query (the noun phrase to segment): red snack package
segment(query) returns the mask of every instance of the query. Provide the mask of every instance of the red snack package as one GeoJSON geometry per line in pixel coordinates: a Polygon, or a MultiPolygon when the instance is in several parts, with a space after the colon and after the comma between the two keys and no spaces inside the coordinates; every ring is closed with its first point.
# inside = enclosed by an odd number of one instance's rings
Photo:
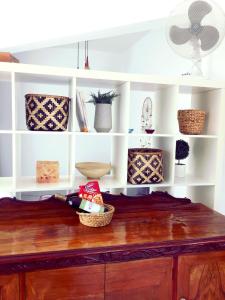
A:
{"type": "Polygon", "coordinates": [[[89,182],[85,185],[79,187],[80,189],[79,193],[79,197],[85,200],[87,200],[95,203],[100,205],[104,205],[102,196],[100,190],[99,186],[98,181],[93,181],[89,182]]]}

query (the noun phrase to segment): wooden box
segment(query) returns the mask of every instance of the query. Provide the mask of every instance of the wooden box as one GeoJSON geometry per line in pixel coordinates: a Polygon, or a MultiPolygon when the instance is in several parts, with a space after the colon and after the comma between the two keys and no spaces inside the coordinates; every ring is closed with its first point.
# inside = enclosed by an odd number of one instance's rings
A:
{"type": "Polygon", "coordinates": [[[57,161],[37,161],[36,166],[36,182],[39,183],[55,183],[59,182],[59,162],[57,161]]]}

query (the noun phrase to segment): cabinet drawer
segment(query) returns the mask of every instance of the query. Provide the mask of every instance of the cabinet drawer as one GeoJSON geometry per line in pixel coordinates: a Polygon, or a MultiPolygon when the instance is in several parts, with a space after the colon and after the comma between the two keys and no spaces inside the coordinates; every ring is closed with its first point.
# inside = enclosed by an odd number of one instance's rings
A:
{"type": "Polygon", "coordinates": [[[178,258],[178,288],[177,299],[179,300],[183,298],[185,299],[206,300],[225,300],[225,252],[208,252],[204,253],[189,255],[183,255],[178,258]]]}
{"type": "Polygon", "coordinates": [[[0,278],[0,299],[3,300],[18,300],[20,299],[19,290],[19,277],[17,274],[14,274],[10,275],[1,275],[0,278]]]}
{"type": "Polygon", "coordinates": [[[106,264],[106,278],[105,291],[107,300],[127,300],[154,300],[168,300],[172,299],[172,276],[173,258],[159,258],[155,259],[149,259],[127,262],[122,263],[106,264]]]}
{"type": "Polygon", "coordinates": [[[25,278],[26,288],[26,299],[29,300],[80,300],[93,299],[99,300],[104,299],[104,265],[93,265],[95,266],[74,267],[62,269],[58,269],[42,271],[38,271],[27,273],[25,278]]]}

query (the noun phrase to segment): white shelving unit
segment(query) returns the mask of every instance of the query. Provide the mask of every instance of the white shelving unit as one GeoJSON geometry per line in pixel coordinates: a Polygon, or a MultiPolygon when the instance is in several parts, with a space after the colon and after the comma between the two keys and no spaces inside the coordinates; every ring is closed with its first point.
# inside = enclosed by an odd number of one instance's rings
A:
{"type": "Polygon", "coordinates": [[[167,190],[173,194],[179,193],[184,197],[191,197],[195,201],[200,201],[216,209],[216,203],[221,200],[216,198],[220,168],[222,138],[224,133],[223,119],[225,96],[224,92],[225,82],[211,81],[205,79],[164,77],[86,70],[79,70],[32,65],[0,63],[0,98],[7,99],[0,111],[0,151],[5,153],[0,162],[0,195],[10,192],[13,196],[23,192],[34,191],[74,190],[87,181],[75,169],[75,163],[79,161],[102,161],[102,157],[113,165],[113,170],[99,182],[102,189],[117,189],[124,190],[132,188],[148,187],[154,190],[167,190]],[[36,93],[57,94],[71,97],[70,118],[68,132],[34,132],[27,130],[25,120],[25,101],[24,97],[25,93],[36,93]],[[149,185],[132,185],[127,182],[127,164],[128,148],[135,147],[140,147],[140,139],[150,139],[151,147],[157,147],[163,150],[164,168],[165,181],[159,184],[149,185]],[[121,96],[113,102],[113,130],[109,133],[98,133],[93,130],[94,108],[88,103],[88,118],[91,131],[87,133],[81,133],[77,124],[75,98],[77,89],[88,95],[100,89],[105,91],[115,89],[121,96]],[[177,110],[181,108],[199,108],[207,111],[207,119],[204,133],[200,135],[183,135],[178,132],[177,110]],[[35,164],[37,160],[52,160],[59,160],[60,166],[60,182],[56,184],[36,184],[35,179],[35,164]],[[183,179],[175,178],[174,170],[175,162],[175,143],[180,138],[188,141],[191,149],[190,156],[187,161],[187,176],[183,179]],[[146,96],[150,96],[153,102],[153,126],[155,130],[154,134],[150,135],[140,133],[140,120],[142,104],[146,96]],[[1,165],[7,162],[9,166],[7,173],[1,172],[1,165]],[[128,134],[128,128],[133,128],[135,132],[128,134]]]}

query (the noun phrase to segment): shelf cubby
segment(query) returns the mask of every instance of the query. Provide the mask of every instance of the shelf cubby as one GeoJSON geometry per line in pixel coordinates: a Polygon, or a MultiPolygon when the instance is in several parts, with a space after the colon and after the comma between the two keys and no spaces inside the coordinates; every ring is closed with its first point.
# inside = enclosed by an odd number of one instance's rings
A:
{"type": "Polygon", "coordinates": [[[0,111],[0,133],[7,132],[8,130],[8,132],[12,130],[12,74],[9,72],[0,72],[0,96],[1,94],[0,101],[1,108],[0,111]]]}
{"type": "MultiPolygon", "coordinates": [[[[129,82],[114,81],[96,80],[85,80],[77,79],[76,82],[77,90],[81,93],[84,100],[87,113],[87,118],[88,128],[91,133],[97,133],[94,127],[95,105],[87,102],[91,99],[91,93],[98,93],[98,91],[105,93],[114,90],[119,96],[113,100],[112,107],[112,130],[108,133],[127,133],[128,119],[128,113],[129,97],[130,89],[129,82]]],[[[74,128],[75,132],[80,132],[79,126],[77,121],[75,121],[74,128]]]]}
{"type": "MultiPolygon", "coordinates": [[[[126,182],[127,158],[127,142],[125,137],[121,136],[102,136],[100,135],[90,136],[75,136],[75,144],[80,146],[75,148],[75,163],[80,162],[98,162],[111,163],[112,169],[109,174],[105,176],[99,180],[99,184],[101,188],[119,188],[125,186],[126,182]]],[[[80,174],[78,170],[75,169],[75,188],[77,188],[81,185],[85,184],[87,180],[84,176],[80,174]]]]}
{"type": "Polygon", "coordinates": [[[154,148],[161,149],[163,152],[163,167],[164,181],[160,183],[156,184],[141,184],[135,185],[127,183],[127,187],[131,188],[138,187],[144,187],[152,185],[153,186],[169,186],[173,184],[174,173],[174,169],[175,157],[174,158],[175,149],[174,138],[172,137],[165,136],[143,135],[134,135],[130,134],[129,137],[128,144],[128,148],[138,148],[143,147],[144,143],[148,143],[148,148],[154,148]]]}
{"type": "Polygon", "coordinates": [[[40,94],[55,95],[72,97],[73,78],[69,76],[58,76],[39,74],[15,73],[15,101],[16,105],[15,109],[16,115],[16,130],[23,131],[27,130],[25,112],[25,95],[30,93],[35,94],[40,94]]]}
{"type": "Polygon", "coordinates": [[[12,192],[13,190],[13,173],[12,154],[13,156],[12,149],[12,134],[8,134],[4,133],[5,134],[0,134],[0,147],[1,151],[0,160],[0,194],[4,192],[12,192]]]}
{"type": "Polygon", "coordinates": [[[187,187],[187,197],[192,200],[192,202],[198,203],[202,203],[211,208],[214,208],[215,189],[215,187],[213,186],[195,186],[193,187],[187,187]]]}
{"type": "Polygon", "coordinates": [[[130,111],[129,128],[134,129],[134,134],[142,133],[141,130],[141,121],[142,109],[143,103],[146,97],[150,97],[152,101],[152,127],[155,131],[155,134],[174,134],[174,123],[176,104],[178,89],[177,85],[155,85],[149,84],[131,83],[130,107],[130,111]]]}
{"type": "Polygon", "coordinates": [[[174,183],[179,186],[182,185],[197,185],[202,186],[207,185],[215,185],[216,181],[216,173],[217,167],[216,163],[217,159],[217,139],[205,138],[196,138],[190,137],[185,135],[182,139],[188,142],[190,149],[188,158],[182,161],[182,163],[186,164],[186,174],[185,178],[179,178],[175,177],[174,183]]]}
{"type": "MultiPolygon", "coordinates": [[[[51,197],[53,193],[53,190],[43,190],[41,191],[33,191],[17,192],[16,194],[16,198],[28,201],[33,201],[44,200],[51,197]]],[[[54,190],[54,193],[57,194],[66,195],[70,192],[72,191],[68,190],[64,190],[58,189],[60,190],[54,190]]]]}
{"type": "Polygon", "coordinates": [[[40,133],[42,134],[29,135],[27,134],[17,134],[16,139],[16,191],[19,192],[30,191],[53,190],[62,190],[69,189],[72,185],[71,169],[70,162],[70,150],[71,138],[70,136],[60,135],[54,136],[40,133]],[[54,160],[59,162],[60,179],[58,183],[44,183],[42,184],[36,183],[36,160],[54,160]]]}
{"type": "MultiPolygon", "coordinates": [[[[177,105],[177,109],[198,109],[202,110],[206,112],[206,116],[204,130],[199,137],[203,136],[217,136],[219,131],[221,119],[220,115],[221,109],[220,111],[222,98],[223,89],[195,88],[189,88],[181,86],[179,92],[179,99],[177,105]]],[[[179,132],[178,125],[178,121],[177,124],[176,131],[179,132]]]]}
{"type": "Polygon", "coordinates": [[[175,197],[179,197],[183,198],[185,194],[185,197],[191,199],[192,202],[197,203],[202,203],[207,206],[211,208],[214,208],[215,202],[214,204],[215,192],[215,186],[201,186],[195,185],[197,186],[180,186],[175,188],[175,187],[170,188],[169,192],[175,197]]]}

